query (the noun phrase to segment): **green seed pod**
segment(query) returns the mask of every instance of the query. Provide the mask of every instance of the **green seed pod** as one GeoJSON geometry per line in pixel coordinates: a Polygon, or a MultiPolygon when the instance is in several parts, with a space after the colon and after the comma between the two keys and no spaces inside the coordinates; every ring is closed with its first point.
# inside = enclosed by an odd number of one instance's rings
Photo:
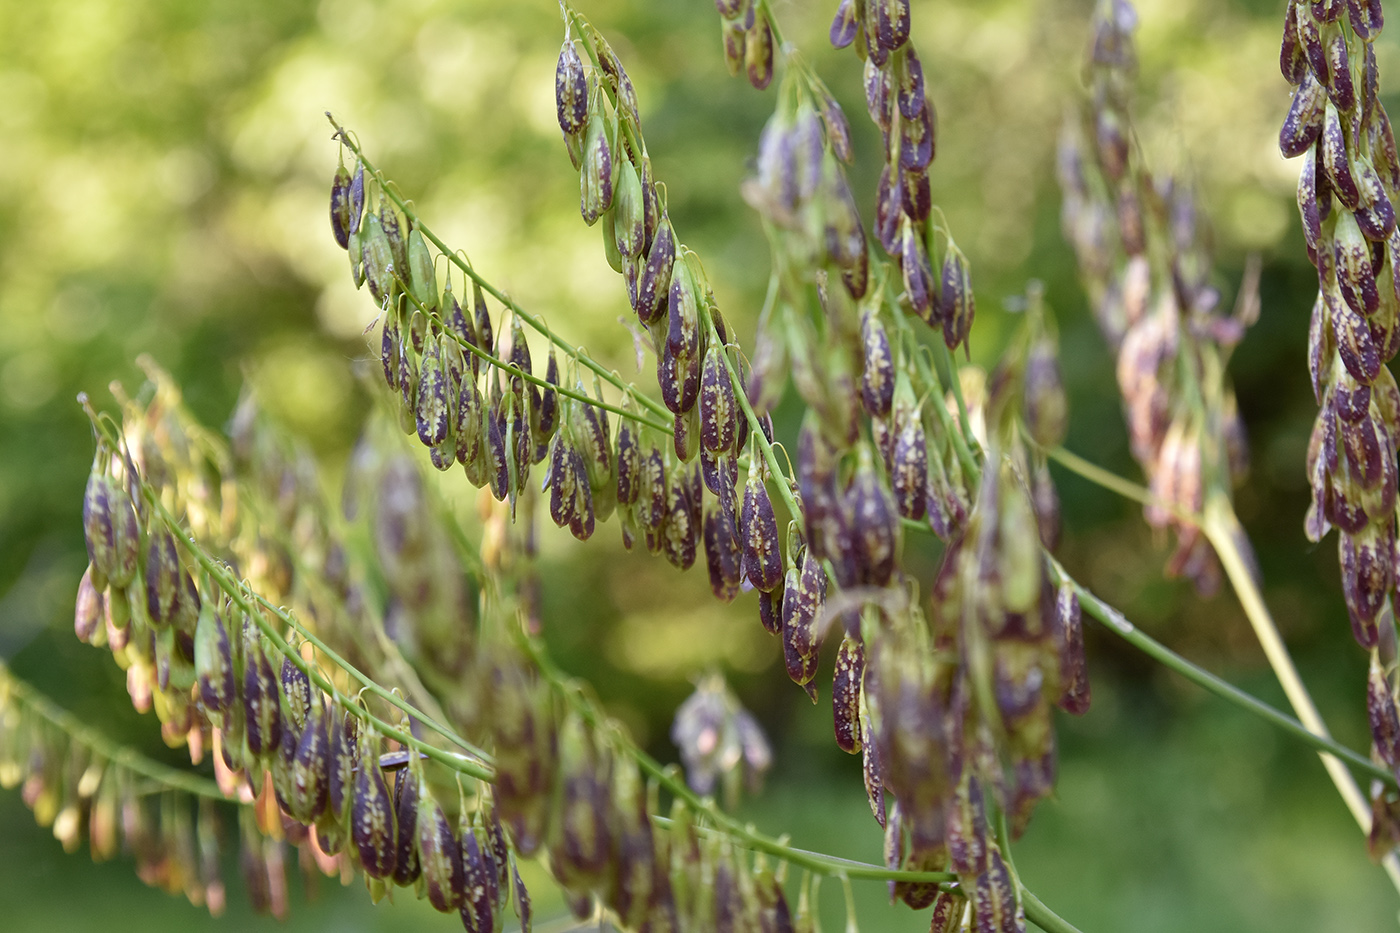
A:
{"type": "Polygon", "coordinates": [[[592,109],[584,139],[583,162],[581,169],[581,214],[586,223],[591,227],[612,204],[614,195],[615,155],[610,129],[600,106],[592,109]]]}
{"type": "Polygon", "coordinates": [[[249,753],[256,757],[264,757],[273,754],[280,744],[282,724],[277,678],[257,636],[253,634],[245,643],[244,685],[242,693],[247,746],[249,753]]]}
{"type": "Polygon", "coordinates": [[[765,11],[761,11],[756,16],[745,37],[744,61],[746,74],[750,83],[755,89],[764,90],[771,82],[773,75],[773,34],[765,11]]]}
{"type": "Polygon", "coordinates": [[[396,288],[392,273],[395,267],[393,250],[384,229],[380,216],[371,211],[366,214],[364,240],[364,275],[375,303],[383,307],[387,297],[394,293],[396,288]]]}
{"type": "Polygon", "coordinates": [[[407,238],[407,255],[410,286],[416,299],[429,311],[436,310],[440,305],[432,256],[424,237],[416,227],[409,231],[407,238]]]}
{"type": "Polygon", "coordinates": [[[388,197],[381,197],[379,216],[380,223],[391,252],[393,278],[401,287],[410,281],[410,267],[405,227],[397,209],[388,197]]]}
{"type": "Polygon", "coordinates": [[[452,403],[457,401],[449,391],[449,383],[442,359],[442,348],[439,340],[432,340],[426,349],[419,373],[419,382],[416,394],[415,421],[417,434],[421,442],[427,447],[434,448],[451,439],[451,432],[455,419],[452,403]]]}
{"type": "Polygon", "coordinates": [[[140,532],[130,497],[122,485],[108,474],[95,471],[90,477],[85,491],[83,509],[83,525],[90,562],[97,572],[94,584],[99,590],[109,584],[124,589],[137,572],[140,532]]]}
{"type": "Polygon", "coordinates": [[[628,159],[622,159],[619,170],[618,183],[613,210],[614,214],[613,223],[615,248],[620,255],[634,258],[640,255],[645,245],[646,206],[641,181],[635,165],[628,159]]]}

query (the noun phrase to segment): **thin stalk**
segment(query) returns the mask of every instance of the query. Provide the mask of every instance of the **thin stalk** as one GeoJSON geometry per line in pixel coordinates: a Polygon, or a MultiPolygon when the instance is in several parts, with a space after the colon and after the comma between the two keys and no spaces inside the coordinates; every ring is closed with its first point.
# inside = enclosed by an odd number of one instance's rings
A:
{"type": "MultiPolygon", "coordinates": [[[[363,164],[366,170],[378,180],[380,189],[429,241],[452,263],[486,292],[559,348],[572,360],[590,370],[621,392],[631,391],[631,387],[611,371],[563,340],[539,317],[525,310],[478,273],[433,232],[407,202],[387,184],[385,176],[365,155],[358,144],[333,117],[327,114],[337,136],[356,156],[363,164]]],[[[641,393],[636,393],[639,402],[658,416],[670,417],[670,413],[660,403],[641,393]]]]}
{"type": "Polygon", "coordinates": [[[11,673],[4,662],[0,659],[0,689],[13,701],[26,708],[101,758],[152,781],[167,789],[176,789],[194,796],[223,801],[234,800],[223,793],[215,782],[199,775],[158,762],[130,747],[120,744],[88,725],[30,684],[11,673]]]}
{"type": "Polygon", "coordinates": [[[1184,510],[1157,497],[1146,487],[1122,477],[1079,456],[1062,447],[1040,448],[1047,456],[1081,477],[1121,496],[1145,505],[1164,509],[1179,521],[1198,526],[1202,524],[1202,517],[1184,510]]]}
{"type": "MultiPolygon", "coordinates": [[[[894,315],[897,326],[906,336],[915,349],[911,354],[918,372],[930,388],[938,387],[944,391],[934,406],[934,410],[945,431],[952,440],[954,448],[966,474],[974,485],[980,474],[980,466],[960,426],[948,410],[945,400],[948,387],[943,385],[943,380],[918,350],[923,344],[917,337],[906,315],[897,309],[894,315]]],[[[956,374],[952,373],[949,380],[956,383],[956,374]]]]}
{"type": "Polygon", "coordinates": [[[1075,590],[1083,610],[1101,623],[1111,632],[1160,663],[1213,694],[1270,723],[1316,750],[1342,760],[1358,771],[1396,787],[1396,777],[1388,770],[1355,751],[1340,744],[1325,733],[1316,733],[1295,719],[1176,654],[1140,630],[1118,610],[1105,602],[1072,578],[1058,561],[1050,557],[1050,566],[1059,584],[1070,586],[1075,590]]]}
{"type": "MultiPolygon", "coordinates": [[[[354,699],[342,693],[317,665],[306,661],[260,611],[265,608],[324,652],[370,692],[450,739],[453,732],[432,722],[420,712],[371,680],[346,662],[282,610],[256,594],[251,598],[226,568],[191,540],[182,527],[161,502],[158,494],[152,487],[143,484],[142,490],[155,515],[188,545],[190,552],[223,592],[251,618],[280,654],[289,660],[319,688],[334,698],[351,714],[374,727],[377,732],[421,753],[451,769],[478,779],[490,781],[495,775],[489,766],[461,755],[448,752],[422,741],[362,708],[354,699]]],[[[464,740],[455,740],[462,745],[471,749],[464,740]]]]}
{"type": "MultiPolygon", "coordinates": [[[[1296,668],[1266,605],[1252,572],[1246,564],[1239,543],[1244,534],[1226,495],[1217,491],[1207,503],[1203,530],[1220,559],[1261,646],[1300,721],[1316,736],[1328,737],[1328,730],[1296,668]]],[[[1367,799],[1346,767],[1334,756],[1320,752],[1319,757],[1347,807],[1364,833],[1369,834],[1371,827],[1371,810],[1367,799]]],[[[1381,861],[1396,888],[1400,891],[1400,859],[1392,852],[1381,861]]]]}

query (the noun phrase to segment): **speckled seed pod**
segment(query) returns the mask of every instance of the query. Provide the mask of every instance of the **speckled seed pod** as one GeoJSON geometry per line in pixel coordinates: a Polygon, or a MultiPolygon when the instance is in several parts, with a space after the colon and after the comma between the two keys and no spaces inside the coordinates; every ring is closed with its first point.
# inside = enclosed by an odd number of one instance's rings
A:
{"type": "Polygon", "coordinates": [[[464,901],[466,890],[464,867],[462,863],[460,842],[442,811],[433,800],[425,785],[420,785],[417,794],[417,812],[415,820],[417,844],[424,887],[430,904],[441,913],[459,909],[464,901]]]}
{"type": "Polygon", "coordinates": [[[810,684],[816,673],[819,657],[816,624],[825,599],[827,582],[825,572],[819,560],[808,550],[803,554],[800,571],[796,566],[788,570],[782,606],[782,634],[786,667],[790,677],[797,684],[804,687],[815,703],[816,691],[810,684]]]}
{"type": "Polygon", "coordinates": [[[397,209],[388,197],[382,197],[380,202],[379,221],[389,247],[392,262],[393,278],[399,283],[407,283],[410,277],[406,231],[397,209]]]}
{"type": "Polygon", "coordinates": [[[888,336],[877,315],[872,311],[863,316],[861,329],[862,345],[864,360],[861,382],[861,399],[867,414],[872,418],[888,416],[892,405],[895,381],[894,374],[894,361],[888,336]]]}
{"type": "Polygon", "coordinates": [[[1053,625],[1059,656],[1059,678],[1061,689],[1058,705],[1071,714],[1080,715],[1088,711],[1091,696],[1084,645],[1081,610],[1077,594],[1073,586],[1063,585],[1057,595],[1053,625]]]}
{"type": "Polygon", "coordinates": [[[333,178],[330,200],[330,216],[333,234],[338,245],[343,249],[348,249],[351,230],[351,191],[352,175],[341,161],[333,178]]]}
{"type": "Polygon", "coordinates": [[[594,110],[589,117],[585,134],[581,170],[581,213],[585,222],[591,227],[613,205],[616,171],[614,161],[617,157],[607,120],[600,108],[594,110]]]}
{"type": "Polygon", "coordinates": [[[854,555],[859,582],[882,587],[889,583],[895,571],[899,542],[899,522],[895,502],[874,464],[874,458],[868,446],[862,445],[855,475],[846,497],[848,513],[852,521],[850,542],[854,548],[854,555]]]}
{"type": "Polygon", "coordinates": [[[832,688],[834,732],[838,747],[850,754],[861,752],[860,693],[864,670],[864,650],[860,641],[847,637],[842,642],[836,661],[832,688]]]}
{"type": "Polygon", "coordinates": [[[465,886],[460,913],[466,933],[491,933],[495,928],[495,907],[491,881],[495,869],[487,863],[487,853],[470,827],[463,827],[460,848],[465,886]]]}
{"type": "Polygon", "coordinates": [[[413,884],[421,874],[421,866],[416,845],[419,781],[411,772],[411,768],[405,767],[396,772],[394,790],[395,821],[394,842],[394,867],[392,878],[395,884],[406,886],[413,884]]]}
{"type": "Polygon", "coordinates": [[[977,878],[973,898],[977,933],[1003,933],[1024,929],[1024,919],[1016,898],[1015,887],[1006,864],[995,843],[989,842],[988,867],[977,878]]]}
{"type": "Polygon", "coordinates": [[[158,627],[167,626],[174,621],[176,605],[182,593],[182,569],[174,536],[162,527],[150,534],[146,560],[146,607],[151,623],[158,627]]]}
{"type": "Polygon", "coordinates": [[[914,224],[906,220],[903,227],[898,256],[901,263],[906,295],[915,314],[933,324],[932,310],[938,299],[931,263],[921,234],[914,224]]]}
{"type": "Polygon", "coordinates": [[[1375,752],[1386,765],[1393,770],[1400,766],[1400,714],[1397,709],[1393,691],[1377,657],[1373,655],[1368,675],[1367,692],[1367,711],[1375,752]]]}
{"type": "Polygon", "coordinates": [[[319,705],[312,712],[302,733],[293,764],[291,791],[287,801],[289,805],[288,812],[299,821],[309,824],[320,818],[327,808],[331,765],[328,725],[328,715],[319,705]]]}
{"type": "Polygon", "coordinates": [[[665,518],[660,529],[661,546],[668,560],[675,566],[683,570],[688,569],[694,562],[696,555],[696,545],[700,530],[694,514],[689,479],[685,465],[681,463],[672,468],[666,488],[665,518]]]}
{"type": "Polygon", "coordinates": [[[216,609],[212,600],[205,600],[201,608],[196,628],[194,648],[195,671],[202,701],[209,712],[220,717],[229,712],[238,699],[233,659],[228,634],[220,614],[216,609]]]}
{"type": "Polygon", "coordinates": [[[968,900],[956,891],[940,890],[934,902],[931,917],[930,933],[958,933],[962,928],[962,921],[968,900]]]}
{"type": "Polygon", "coordinates": [[[944,260],[940,301],[945,343],[951,350],[966,342],[975,313],[975,300],[972,289],[970,267],[966,258],[956,247],[950,246],[944,260]]]}
{"type": "Polygon", "coordinates": [[[859,15],[856,10],[854,0],[841,0],[829,30],[829,39],[834,48],[839,49],[845,48],[855,41],[859,25],[859,15]]]}
{"type": "Polygon", "coordinates": [[[1323,127],[1327,96],[1325,91],[1311,72],[1307,71],[1300,86],[1295,89],[1291,107],[1279,133],[1279,149],[1287,159],[1301,155],[1310,148],[1321,134],[1323,127]]]}
{"type": "Polygon", "coordinates": [[[492,495],[499,501],[505,500],[510,491],[510,465],[506,439],[505,412],[494,412],[488,407],[483,410],[483,418],[486,442],[484,449],[487,475],[492,495]]]}
{"type": "Polygon", "coordinates": [[[703,539],[712,591],[718,600],[730,602],[738,595],[741,578],[741,556],[732,511],[723,507],[712,507],[706,510],[703,525],[703,539]]]}
{"type": "Polygon", "coordinates": [[[251,755],[259,757],[273,754],[279,746],[281,739],[282,721],[277,677],[258,637],[254,635],[245,645],[243,697],[247,749],[251,755]]]}
{"type": "Polygon", "coordinates": [[[650,325],[668,311],[668,302],[671,286],[671,278],[676,256],[676,245],[673,231],[667,215],[663,214],[658,223],[657,231],[647,253],[647,259],[638,278],[634,308],[642,324],[650,325]]]}
{"type": "Polygon", "coordinates": [[[925,517],[927,508],[928,462],[927,440],[921,415],[917,410],[906,415],[895,439],[890,464],[893,498],[900,516],[913,520],[921,520],[925,517]]]}
{"type": "Polygon", "coordinates": [[[283,657],[279,677],[283,711],[294,728],[298,733],[305,727],[313,705],[312,689],[308,675],[289,658],[283,657]]]}
{"type": "Polygon", "coordinates": [[[718,346],[712,346],[706,351],[702,372],[699,402],[700,410],[700,443],[706,449],[713,452],[731,451],[735,448],[736,422],[739,413],[732,382],[721,356],[724,351],[718,346]]]}
{"type": "Polygon", "coordinates": [[[752,463],[745,489],[740,523],[743,548],[742,567],[744,575],[755,588],[767,592],[775,589],[783,583],[781,542],[774,509],[755,456],[752,463]]]}
{"type": "Polygon", "coordinates": [[[356,776],[351,803],[351,838],[356,848],[362,868],[370,878],[387,879],[394,873],[396,852],[394,801],[378,764],[378,740],[367,733],[361,743],[359,753],[359,769],[356,776]]]}
{"type": "Polygon", "coordinates": [[[328,814],[332,822],[341,823],[347,818],[349,806],[352,799],[358,758],[358,719],[334,706],[328,714],[327,730],[329,743],[327,784],[328,814]]]}
{"type": "Polygon", "coordinates": [[[753,87],[763,91],[771,82],[773,76],[774,50],[773,34],[765,12],[759,11],[755,16],[753,25],[749,29],[746,35],[744,59],[746,76],[753,87]]]}

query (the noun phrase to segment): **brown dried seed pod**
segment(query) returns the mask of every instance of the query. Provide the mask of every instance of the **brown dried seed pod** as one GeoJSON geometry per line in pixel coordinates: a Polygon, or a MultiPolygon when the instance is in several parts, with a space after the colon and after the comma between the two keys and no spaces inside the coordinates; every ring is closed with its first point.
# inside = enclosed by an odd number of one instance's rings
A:
{"type": "Polygon", "coordinates": [[[351,803],[351,838],[356,848],[362,868],[370,878],[385,879],[394,873],[396,855],[394,802],[378,764],[378,739],[367,732],[362,738],[358,757],[360,766],[356,776],[351,803]]]}

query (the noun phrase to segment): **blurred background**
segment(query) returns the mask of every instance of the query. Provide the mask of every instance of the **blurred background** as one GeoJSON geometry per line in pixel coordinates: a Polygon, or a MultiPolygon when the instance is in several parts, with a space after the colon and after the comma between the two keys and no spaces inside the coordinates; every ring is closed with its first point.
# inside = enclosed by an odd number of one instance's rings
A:
{"type": "MultiPolygon", "coordinates": [[[[73,639],[71,601],[85,562],[78,514],[93,441],[73,396],[82,389],[110,407],[109,381],[140,384],[134,358],[145,351],[177,376],[194,411],[210,426],[225,424],[243,380],[252,380],[281,423],[303,436],[334,475],[370,404],[352,372],[375,312],[330,236],[326,203],[337,154],[323,110],[347,124],[438,233],[520,302],[630,378],[635,372],[624,287],[578,215],[578,187],[554,122],[553,71],[562,31],[553,1],[212,0],[0,0],[0,656],[67,707],[170,762],[153,721],[134,715],[111,657],[73,639]]],[[[1084,931],[1349,931],[1393,928],[1400,900],[1365,854],[1362,838],[1310,752],[1089,627],[1093,708],[1083,719],[1059,718],[1061,781],[1014,852],[1026,884],[1084,931]]],[[[1302,462],[1314,413],[1303,349],[1315,285],[1292,205],[1297,168],[1278,157],[1275,135],[1289,98],[1277,66],[1282,0],[1141,0],[1139,130],[1153,168],[1189,177],[1214,228],[1218,283],[1231,301],[1248,252],[1263,256],[1263,316],[1231,364],[1255,459],[1237,507],[1258,548],[1270,605],[1335,735],[1365,750],[1364,654],[1349,637],[1332,539],[1311,547],[1301,532],[1307,494],[1302,462]]],[[[1002,304],[1038,277],[1059,317],[1072,415],[1070,449],[1137,479],[1128,454],[1111,367],[1060,234],[1052,147],[1065,107],[1077,106],[1090,0],[941,0],[913,4],[914,37],[941,120],[932,191],[973,266],[979,310],[972,342],[976,361],[993,361],[1012,323],[1002,304]]],[[[757,626],[754,596],[717,605],[701,573],[679,574],[661,560],[623,552],[613,523],[584,547],[549,527],[544,535],[547,635],[562,666],[592,681],[613,710],[658,757],[673,761],[668,719],[699,673],[720,667],[773,738],[777,761],[764,793],[744,806],[759,828],[838,855],[879,860],[880,840],[859,780],[859,765],[832,745],[828,706],[812,707],[783,674],[779,645],[757,626]]],[[[581,8],[610,38],[636,84],[647,142],[680,236],[702,255],[725,315],[748,343],[770,267],[761,229],[737,194],[775,98],[725,74],[714,6],[706,0],[582,0],[581,8]]],[[[1175,650],[1279,706],[1285,703],[1231,595],[1204,602],[1160,573],[1168,552],[1129,502],[1060,473],[1065,519],[1062,559],[1078,577],[1175,650]]],[[[11,791],[0,797],[0,916],[11,930],[272,929],[275,921],[253,918],[235,880],[225,921],[138,884],[129,862],[67,857],[11,791]]],[[[847,109],[858,143],[852,181],[868,221],[879,162],[854,55],[832,51],[824,37],[836,3],[778,2],[777,17],[847,109]]],[[[296,894],[288,929],[452,930],[458,922],[412,902],[371,908],[363,889],[323,882],[313,903],[296,894]]],[[[885,906],[882,886],[858,889],[865,929],[918,930],[927,919],[885,906]]],[[[1394,29],[1377,44],[1382,75],[1400,75],[1394,29]]],[[[455,471],[442,488],[465,511],[473,492],[455,471]]],[[[842,922],[836,885],[823,898],[829,929],[842,922]]]]}

